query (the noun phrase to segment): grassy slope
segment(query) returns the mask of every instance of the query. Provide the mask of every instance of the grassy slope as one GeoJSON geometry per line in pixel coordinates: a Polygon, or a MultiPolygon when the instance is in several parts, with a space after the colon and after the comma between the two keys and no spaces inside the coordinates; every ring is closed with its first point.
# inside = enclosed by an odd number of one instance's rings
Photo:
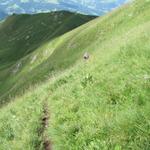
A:
{"type": "MultiPolygon", "coordinates": [[[[70,13],[70,12],[61,11],[59,12],[55,12],[43,14],[29,15],[14,15],[8,18],[0,27],[0,85],[0,100],[2,103],[2,96],[5,103],[6,101],[6,95],[10,94],[14,94],[16,89],[17,91],[21,86],[23,90],[23,84],[30,85],[32,80],[24,82],[22,80],[22,84],[17,81],[20,79],[29,78],[33,71],[34,72],[33,68],[43,62],[52,52],[55,47],[54,45],[57,42],[52,42],[53,44],[49,47],[49,42],[56,39],[63,34],[77,27],[96,17],[91,16],[87,16],[79,14],[70,13]],[[37,63],[33,62],[37,59],[37,63]]],[[[40,76],[42,80],[45,77],[40,76]]]]}
{"type": "MultiPolygon", "coordinates": [[[[91,56],[89,62],[84,62],[80,60],[73,66],[69,69],[65,71],[57,73],[44,84],[32,89],[34,92],[29,92],[24,95],[0,110],[0,136],[1,146],[4,150],[9,144],[12,149],[19,149],[25,146],[26,149],[33,149],[40,144],[41,137],[38,137],[37,130],[39,127],[38,121],[42,114],[42,102],[47,99],[51,116],[49,126],[46,133],[53,142],[53,149],[77,150],[84,149],[89,150],[98,149],[108,149],[117,150],[124,149],[149,150],[150,144],[150,113],[149,109],[150,105],[149,99],[150,95],[150,48],[150,1],[137,0],[132,5],[128,5],[100,19],[96,19],[77,29],[64,35],[55,41],[49,44],[50,48],[53,44],[57,47],[51,56],[40,65],[41,70],[51,65],[58,69],[68,65],[68,63],[75,61],[76,58],[82,57],[82,53],[87,50],[91,52],[91,56]],[[63,56],[62,50],[65,50],[66,59],[62,61],[63,56]],[[57,58],[55,63],[54,58],[57,58]],[[71,54],[74,56],[70,58],[71,54]]],[[[35,70],[39,67],[35,65],[35,70]]]]}

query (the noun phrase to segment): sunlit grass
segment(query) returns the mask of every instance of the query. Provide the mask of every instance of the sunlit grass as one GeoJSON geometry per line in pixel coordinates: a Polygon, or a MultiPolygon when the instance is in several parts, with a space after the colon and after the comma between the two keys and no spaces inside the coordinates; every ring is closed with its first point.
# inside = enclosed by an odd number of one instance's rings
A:
{"type": "Polygon", "coordinates": [[[49,125],[45,133],[52,142],[53,149],[60,150],[112,150],[149,150],[150,144],[150,113],[149,109],[150,105],[150,66],[149,68],[150,60],[150,5],[149,1],[142,1],[138,0],[131,5],[126,6],[108,15],[88,23],[58,38],[48,45],[43,45],[44,49],[56,47],[50,56],[46,57],[46,62],[43,56],[43,49],[42,47],[33,53],[33,56],[39,53],[34,63],[32,73],[27,73],[28,68],[30,68],[31,59],[21,72],[18,79],[20,79],[17,83],[18,87],[15,89],[21,88],[27,82],[39,81],[44,76],[48,76],[46,82],[39,83],[35,86],[25,90],[29,92],[21,92],[24,94],[17,99],[0,109],[0,149],[19,149],[23,147],[26,149],[33,149],[37,146],[42,149],[42,138],[37,132],[40,127],[43,106],[43,102],[47,101],[50,114],[49,125]],[[88,51],[91,58],[87,61],[82,60],[84,51],[88,51]],[[39,61],[43,64],[38,65],[39,61]]]}

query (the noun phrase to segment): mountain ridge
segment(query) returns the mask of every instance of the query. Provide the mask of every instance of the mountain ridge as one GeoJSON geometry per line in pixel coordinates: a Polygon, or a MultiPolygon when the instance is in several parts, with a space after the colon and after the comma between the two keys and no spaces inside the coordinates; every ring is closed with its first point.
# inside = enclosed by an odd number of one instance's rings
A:
{"type": "MultiPolygon", "coordinates": [[[[150,136],[150,98],[150,32],[150,1],[144,0],[135,0],[132,4],[126,5],[104,16],[97,18],[78,27],[41,45],[30,54],[15,62],[14,66],[9,68],[6,64],[0,67],[7,69],[5,70],[0,70],[0,77],[6,71],[11,72],[10,77],[4,85],[0,85],[2,89],[12,86],[9,90],[5,90],[4,94],[9,95],[9,102],[0,109],[0,149],[10,149],[14,150],[23,148],[27,150],[36,149],[44,150],[46,144],[57,150],[79,150],[83,149],[90,150],[123,150],[121,149],[129,150],[133,149],[140,150],[149,150],[150,136]],[[84,60],[83,56],[85,52],[89,54],[89,59],[84,60]],[[30,87],[25,85],[30,82],[30,87]],[[47,80],[42,80],[44,78],[47,80]]],[[[22,35],[20,31],[18,35],[22,35]]]]}
{"type": "Polygon", "coordinates": [[[34,1],[28,0],[24,1],[18,0],[10,1],[12,0],[2,0],[0,4],[0,10],[1,10],[7,14],[9,15],[15,13],[19,14],[20,13],[29,13],[33,14],[34,13],[47,12],[57,10],[65,10],[75,12],[92,15],[98,16],[102,15],[123,4],[127,2],[127,0],[115,0],[111,1],[95,0],[91,1],[83,0],[82,1],[76,0],[71,0],[67,1],[63,0],[43,0],[45,1],[38,0],[34,1]]]}
{"type": "Polygon", "coordinates": [[[19,73],[24,66],[27,61],[31,61],[30,58],[30,53],[32,56],[32,53],[43,45],[47,45],[47,43],[62,35],[71,30],[87,22],[90,20],[95,18],[94,16],[80,15],[82,14],[73,13],[65,11],[57,11],[59,12],[54,12],[50,13],[29,15],[27,14],[21,15],[17,15],[15,14],[11,16],[1,24],[0,29],[0,34],[2,35],[0,38],[0,70],[2,70],[1,77],[0,87],[1,91],[0,94],[5,93],[4,90],[8,91],[9,89],[13,88],[13,84],[17,82],[14,75],[19,73]],[[9,83],[9,78],[13,77],[14,82],[12,83],[10,81],[11,87],[7,86],[9,83]],[[8,82],[7,80],[3,81],[7,78],[8,78],[8,82]],[[6,84],[7,88],[5,90],[5,86],[6,84]]]}

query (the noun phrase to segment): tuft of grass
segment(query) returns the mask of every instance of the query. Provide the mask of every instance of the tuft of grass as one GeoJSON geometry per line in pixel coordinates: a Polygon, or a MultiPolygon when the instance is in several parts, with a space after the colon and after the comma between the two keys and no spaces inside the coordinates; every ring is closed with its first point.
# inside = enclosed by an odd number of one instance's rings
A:
{"type": "Polygon", "coordinates": [[[24,97],[18,98],[17,97],[15,102],[13,102],[9,103],[7,107],[0,110],[1,115],[0,118],[0,148],[1,150],[6,149],[14,149],[14,150],[18,149],[22,149],[22,147],[25,149],[33,150],[41,147],[41,138],[39,135],[40,124],[40,120],[42,116],[42,103],[45,98],[44,92],[41,91],[41,88],[39,91],[40,95],[36,93],[38,91],[31,93],[33,94],[26,94],[24,97]]]}

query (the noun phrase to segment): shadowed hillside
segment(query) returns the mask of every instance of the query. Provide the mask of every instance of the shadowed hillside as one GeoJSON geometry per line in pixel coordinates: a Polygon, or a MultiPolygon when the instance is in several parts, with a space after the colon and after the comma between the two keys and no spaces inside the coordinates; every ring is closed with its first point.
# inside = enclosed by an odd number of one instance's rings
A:
{"type": "Polygon", "coordinates": [[[0,57],[0,63],[6,63],[14,61],[16,61],[21,58],[35,50],[40,46],[46,42],[51,40],[73,29],[90,20],[94,18],[94,17],[87,16],[79,14],[70,13],[70,12],[61,11],[59,12],[54,12],[45,14],[27,15],[15,15],[15,14],[7,18],[7,19],[2,25],[0,28],[0,48],[1,52],[0,57]]]}
{"type": "MultiPolygon", "coordinates": [[[[90,20],[96,17],[72,13],[64,11],[59,12],[55,12],[42,14],[30,15],[13,15],[7,18],[5,22],[1,24],[0,29],[0,85],[0,95],[8,95],[9,90],[11,94],[15,92],[15,90],[24,89],[17,86],[24,86],[18,83],[18,79],[26,77],[27,79],[32,73],[31,69],[26,70],[27,75],[24,74],[22,77],[19,73],[24,66],[31,60],[29,60],[33,53],[39,48],[57,38],[67,32],[85,23],[90,20]],[[15,88],[16,83],[17,87],[15,88]]],[[[44,75],[42,76],[40,75],[41,80],[45,80],[44,75]]],[[[26,79],[27,85],[32,85],[29,83],[33,81],[29,80],[28,83],[26,79]]],[[[43,51],[47,51],[48,48],[43,47],[43,51]]],[[[33,55],[33,59],[31,62],[37,57],[33,55]]],[[[39,79],[35,79],[35,83],[37,83],[39,79]]],[[[34,75],[33,78],[37,78],[34,75]]],[[[44,71],[48,71],[48,69],[44,71]]]]}

